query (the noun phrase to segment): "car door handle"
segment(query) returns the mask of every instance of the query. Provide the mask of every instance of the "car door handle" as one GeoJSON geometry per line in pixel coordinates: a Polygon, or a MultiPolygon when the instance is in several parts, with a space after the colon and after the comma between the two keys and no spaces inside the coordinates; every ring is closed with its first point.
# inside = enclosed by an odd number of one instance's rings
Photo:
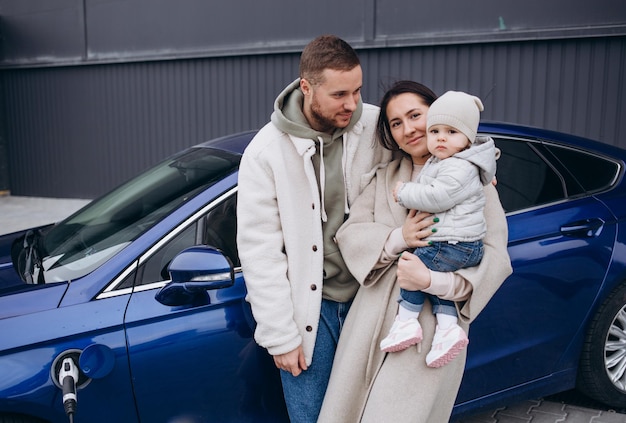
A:
{"type": "Polygon", "coordinates": [[[592,218],[574,222],[561,226],[560,230],[563,235],[573,237],[594,237],[599,235],[603,227],[605,222],[601,219],[597,218],[592,218]]]}

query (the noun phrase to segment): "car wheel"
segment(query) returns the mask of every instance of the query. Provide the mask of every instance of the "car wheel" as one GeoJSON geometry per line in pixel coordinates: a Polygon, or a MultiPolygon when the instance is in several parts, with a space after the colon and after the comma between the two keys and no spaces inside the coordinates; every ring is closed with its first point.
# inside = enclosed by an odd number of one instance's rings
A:
{"type": "Polygon", "coordinates": [[[612,407],[621,408],[626,407],[626,282],[623,283],[610,294],[601,306],[591,321],[582,349],[577,380],[577,389],[592,398],[612,407]]]}
{"type": "Polygon", "coordinates": [[[35,418],[27,416],[14,414],[4,414],[0,416],[0,423],[46,423],[46,421],[35,418]]]}

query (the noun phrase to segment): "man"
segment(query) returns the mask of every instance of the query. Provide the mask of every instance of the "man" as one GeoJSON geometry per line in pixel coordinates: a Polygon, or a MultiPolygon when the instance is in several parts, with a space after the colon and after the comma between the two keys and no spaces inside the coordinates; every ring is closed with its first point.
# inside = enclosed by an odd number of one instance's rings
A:
{"type": "Polygon", "coordinates": [[[246,149],[240,165],[238,204],[238,249],[248,289],[248,297],[257,325],[255,336],[257,342],[268,350],[280,371],[287,408],[292,422],[316,422],[329,378],[340,329],[358,285],[347,269],[334,240],[334,235],[349,213],[349,207],[370,179],[377,164],[389,162],[391,153],[376,146],[373,140],[379,108],[361,102],[362,71],[357,54],[344,40],[325,34],[310,42],[301,53],[300,77],[284,89],[276,99],[270,123],[264,126],[246,149]]]}

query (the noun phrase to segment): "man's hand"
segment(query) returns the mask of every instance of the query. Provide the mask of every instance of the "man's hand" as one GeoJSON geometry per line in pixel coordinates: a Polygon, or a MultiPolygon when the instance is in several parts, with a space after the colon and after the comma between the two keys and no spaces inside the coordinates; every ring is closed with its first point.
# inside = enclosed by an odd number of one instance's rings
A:
{"type": "Polygon", "coordinates": [[[273,356],[276,367],[282,370],[286,371],[290,373],[294,376],[298,376],[301,372],[307,370],[307,367],[304,355],[302,346],[299,346],[298,348],[290,352],[284,354],[278,355],[273,356]]]}

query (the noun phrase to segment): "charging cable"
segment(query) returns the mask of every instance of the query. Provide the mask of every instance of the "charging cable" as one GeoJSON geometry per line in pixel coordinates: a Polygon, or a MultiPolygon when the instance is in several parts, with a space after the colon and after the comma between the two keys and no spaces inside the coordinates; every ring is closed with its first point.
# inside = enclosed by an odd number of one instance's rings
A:
{"type": "Polygon", "coordinates": [[[74,360],[70,357],[65,357],[62,362],[61,368],[59,372],[59,383],[62,387],[63,397],[62,395],[64,409],[69,419],[70,423],[73,423],[73,418],[77,405],[77,393],[76,386],[79,379],[79,370],[74,360]]]}

